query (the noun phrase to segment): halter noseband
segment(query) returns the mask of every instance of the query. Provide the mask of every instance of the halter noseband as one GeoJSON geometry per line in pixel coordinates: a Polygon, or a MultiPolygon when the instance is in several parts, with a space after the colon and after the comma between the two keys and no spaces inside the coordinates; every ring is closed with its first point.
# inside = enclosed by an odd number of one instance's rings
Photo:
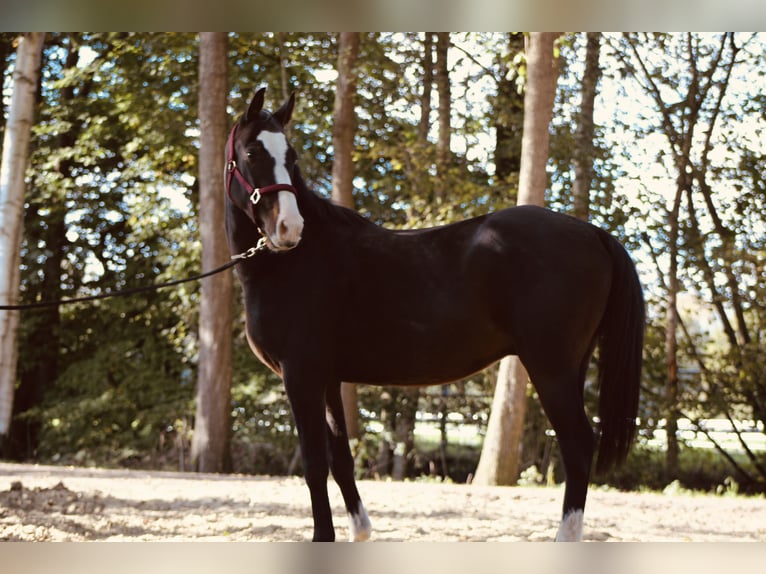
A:
{"type": "Polygon", "coordinates": [[[296,189],[290,184],[279,183],[257,188],[250,184],[238,168],[236,162],[234,152],[234,141],[237,128],[237,124],[231,130],[227,145],[226,180],[226,192],[230,200],[236,204],[231,194],[232,177],[236,177],[241,186],[246,190],[249,196],[252,216],[255,220],[255,207],[260,200],[263,194],[271,193],[281,191],[288,191],[297,195],[296,189]]]}

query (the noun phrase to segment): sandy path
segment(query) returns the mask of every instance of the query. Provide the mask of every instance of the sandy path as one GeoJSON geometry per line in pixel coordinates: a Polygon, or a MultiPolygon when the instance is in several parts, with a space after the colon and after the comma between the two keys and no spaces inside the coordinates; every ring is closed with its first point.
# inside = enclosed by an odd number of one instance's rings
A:
{"type": "MultiPolygon", "coordinates": [[[[77,540],[185,540],[293,541],[310,539],[312,533],[307,488],[299,478],[206,475],[32,466],[0,463],[0,540],[48,541],[77,540]]],[[[556,532],[563,488],[487,487],[419,482],[404,483],[361,481],[358,485],[373,524],[373,541],[486,541],[551,540],[556,532]]],[[[766,500],[758,498],[675,495],[590,490],[583,538],[598,541],[766,541],[766,500]]],[[[336,485],[329,484],[338,539],[347,538],[345,511],[336,485]]]]}

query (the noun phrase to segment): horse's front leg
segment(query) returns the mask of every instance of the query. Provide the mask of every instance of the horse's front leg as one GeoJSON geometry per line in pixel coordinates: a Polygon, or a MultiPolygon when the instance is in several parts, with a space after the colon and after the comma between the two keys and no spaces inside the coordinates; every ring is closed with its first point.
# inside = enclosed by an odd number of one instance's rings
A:
{"type": "Polygon", "coordinates": [[[285,386],[290,402],[299,436],[304,475],[310,493],[314,526],[313,541],[335,541],[335,534],[327,487],[329,471],[327,432],[325,417],[325,385],[316,383],[316,379],[285,372],[285,386]]]}

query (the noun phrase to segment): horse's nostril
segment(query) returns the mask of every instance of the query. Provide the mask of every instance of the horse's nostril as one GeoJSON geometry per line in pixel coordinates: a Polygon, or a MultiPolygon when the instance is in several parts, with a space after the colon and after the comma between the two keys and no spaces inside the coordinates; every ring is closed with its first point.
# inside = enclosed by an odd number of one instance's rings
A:
{"type": "Polygon", "coordinates": [[[289,229],[288,226],[284,220],[278,224],[278,234],[281,236],[285,236],[289,233],[289,229]]]}

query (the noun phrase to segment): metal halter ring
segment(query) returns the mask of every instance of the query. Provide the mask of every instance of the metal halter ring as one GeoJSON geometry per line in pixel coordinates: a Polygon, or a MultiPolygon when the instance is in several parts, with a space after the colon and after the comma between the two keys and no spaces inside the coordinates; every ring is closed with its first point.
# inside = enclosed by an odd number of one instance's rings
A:
{"type": "Polygon", "coordinates": [[[261,195],[260,188],[255,188],[250,196],[250,200],[253,205],[257,205],[261,198],[261,195]]]}

